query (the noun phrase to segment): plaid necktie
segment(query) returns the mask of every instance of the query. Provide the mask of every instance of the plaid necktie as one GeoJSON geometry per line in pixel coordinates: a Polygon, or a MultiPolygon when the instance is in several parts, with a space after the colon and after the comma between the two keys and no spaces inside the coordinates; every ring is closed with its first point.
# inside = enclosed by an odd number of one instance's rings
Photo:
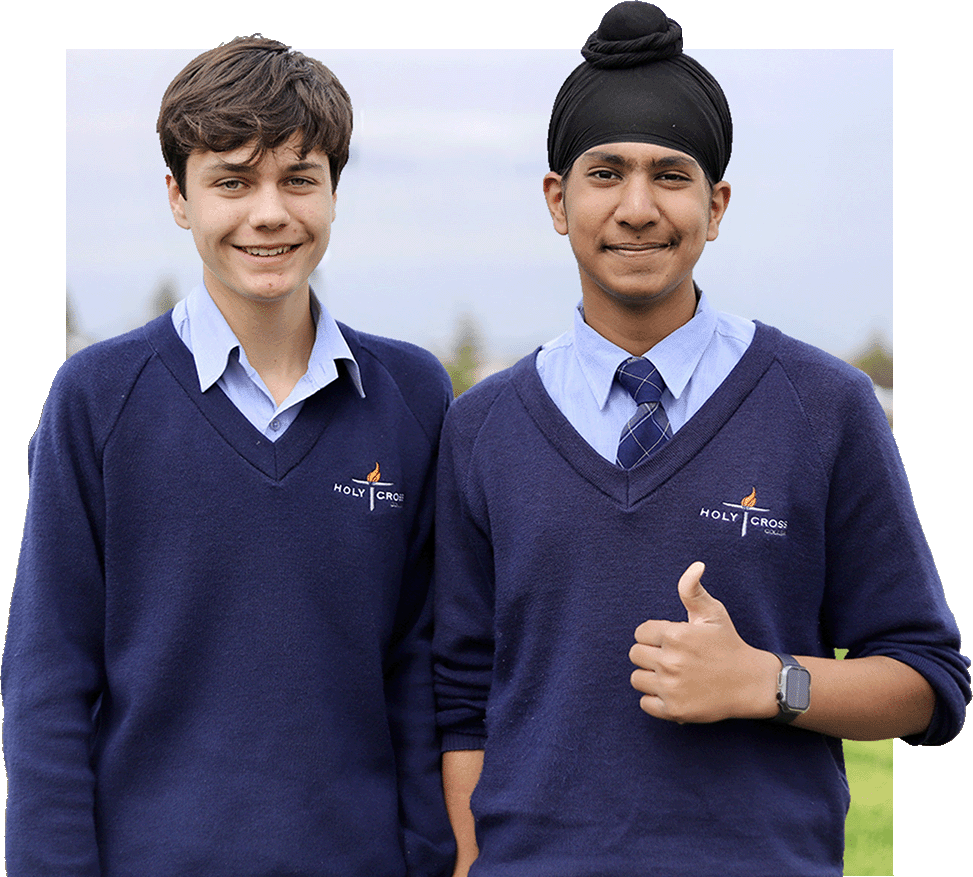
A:
{"type": "Polygon", "coordinates": [[[636,413],[623,428],[619,442],[616,463],[623,468],[630,469],[649,457],[672,437],[672,430],[660,400],[665,388],[665,383],[660,373],[650,361],[641,357],[632,357],[619,365],[615,378],[632,396],[638,406],[636,413]]]}

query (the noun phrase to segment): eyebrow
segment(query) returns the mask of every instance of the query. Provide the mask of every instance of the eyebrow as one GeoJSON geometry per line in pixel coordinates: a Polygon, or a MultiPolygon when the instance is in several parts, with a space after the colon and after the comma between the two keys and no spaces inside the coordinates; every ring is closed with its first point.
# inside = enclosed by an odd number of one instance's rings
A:
{"type": "MultiPolygon", "coordinates": [[[[256,165],[251,163],[233,163],[220,160],[212,163],[205,168],[205,172],[214,173],[222,172],[233,173],[245,173],[253,171],[256,165]]],[[[292,173],[310,170],[323,170],[324,165],[320,163],[308,161],[299,161],[283,169],[285,173],[292,173]]]]}
{"type": "MultiPolygon", "coordinates": [[[[593,150],[586,153],[581,157],[592,162],[601,162],[628,170],[640,164],[615,153],[593,150]]],[[[678,167],[679,168],[700,168],[697,162],[689,156],[670,155],[652,160],[648,166],[654,169],[678,167]]]]}

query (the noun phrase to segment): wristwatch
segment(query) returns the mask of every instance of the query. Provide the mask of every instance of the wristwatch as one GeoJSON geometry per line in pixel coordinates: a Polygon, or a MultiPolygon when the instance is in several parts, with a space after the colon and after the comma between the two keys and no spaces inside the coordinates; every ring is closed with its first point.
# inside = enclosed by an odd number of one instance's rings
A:
{"type": "Polygon", "coordinates": [[[808,670],[797,662],[792,656],[779,653],[774,653],[783,665],[778,677],[777,692],[778,713],[771,721],[779,723],[788,723],[808,710],[810,703],[811,676],[808,670]]]}

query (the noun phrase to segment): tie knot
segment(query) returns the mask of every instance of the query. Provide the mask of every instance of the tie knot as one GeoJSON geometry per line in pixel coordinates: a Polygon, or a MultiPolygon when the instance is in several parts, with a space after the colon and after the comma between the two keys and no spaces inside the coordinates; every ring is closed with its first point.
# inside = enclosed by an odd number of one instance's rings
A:
{"type": "Polygon", "coordinates": [[[637,404],[652,403],[658,403],[665,389],[665,383],[657,368],[648,360],[642,357],[632,357],[619,365],[615,376],[621,386],[631,394],[637,404]]]}

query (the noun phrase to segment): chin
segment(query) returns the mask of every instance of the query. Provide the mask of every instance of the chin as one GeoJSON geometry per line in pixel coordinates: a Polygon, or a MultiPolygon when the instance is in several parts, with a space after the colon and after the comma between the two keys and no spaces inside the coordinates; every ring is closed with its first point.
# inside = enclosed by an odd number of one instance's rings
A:
{"type": "Polygon", "coordinates": [[[622,306],[634,309],[641,309],[650,308],[666,301],[671,295],[673,291],[643,291],[639,290],[631,292],[617,291],[609,293],[610,298],[622,306]]]}
{"type": "Polygon", "coordinates": [[[253,289],[241,292],[242,296],[254,302],[261,303],[272,303],[285,300],[293,295],[303,287],[299,284],[269,289],[253,289]]]}

